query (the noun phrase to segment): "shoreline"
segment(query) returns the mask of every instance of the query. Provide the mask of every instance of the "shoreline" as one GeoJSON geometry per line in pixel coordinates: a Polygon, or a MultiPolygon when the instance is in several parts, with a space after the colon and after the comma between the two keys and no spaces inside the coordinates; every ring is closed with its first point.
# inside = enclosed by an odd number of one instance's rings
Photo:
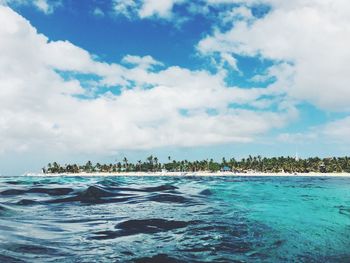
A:
{"type": "Polygon", "coordinates": [[[59,173],[55,174],[49,173],[44,174],[42,173],[27,173],[22,176],[41,176],[45,177],[56,176],[71,176],[84,177],[105,176],[107,177],[118,176],[122,177],[127,176],[134,176],[147,177],[145,176],[153,177],[157,177],[161,176],[166,177],[184,177],[188,176],[199,177],[218,177],[222,176],[227,177],[275,177],[273,176],[280,177],[350,177],[350,173],[344,173],[346,172],[338,173],[318,173],[314,172],[306,173],[270,173],[254,172],[244,173],[222,172],[202,172],[118,172],[110,173],[106,172],[84,173],[86,172],[76,173],[59,173]]]}

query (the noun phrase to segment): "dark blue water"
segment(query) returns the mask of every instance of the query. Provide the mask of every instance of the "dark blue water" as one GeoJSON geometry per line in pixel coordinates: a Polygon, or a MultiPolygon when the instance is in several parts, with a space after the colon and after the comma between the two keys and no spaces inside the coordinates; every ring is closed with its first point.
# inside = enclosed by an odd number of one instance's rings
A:
{"type": "Polygon", "coordinates": [[[350,262],[350,178],[292,177],[110,177],[0,177],[0,262],[180,262],[350,262]]]}

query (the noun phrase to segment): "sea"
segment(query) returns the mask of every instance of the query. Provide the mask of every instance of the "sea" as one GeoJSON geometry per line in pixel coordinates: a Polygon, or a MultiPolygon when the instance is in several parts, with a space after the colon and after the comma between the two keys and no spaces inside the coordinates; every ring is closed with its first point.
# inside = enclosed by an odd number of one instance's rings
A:
{"type": "Polygon", "coordinates": [[[0,181],[0,262],[159,262],[163,263],[184,262],[350,262],[350,178],[340,177],[303,177],[299,176],[283,177],[179,177],[145,177],[139,176],[111,177],[27,176],[9,177],[1,176],[0,181]]]}

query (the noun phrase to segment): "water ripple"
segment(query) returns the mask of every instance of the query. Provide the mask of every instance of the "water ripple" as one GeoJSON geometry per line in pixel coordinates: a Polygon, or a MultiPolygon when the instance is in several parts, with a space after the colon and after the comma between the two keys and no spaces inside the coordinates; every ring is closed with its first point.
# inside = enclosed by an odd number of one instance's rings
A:
{"type": "Polygon", "coordinates": [[[350,180],[345,178],[321,178],[219,177],[90,177],[0,177],[0,262],[170,262],[347,262],[350,258],[350,236],[349,232],[350,220],[350,180]]]}

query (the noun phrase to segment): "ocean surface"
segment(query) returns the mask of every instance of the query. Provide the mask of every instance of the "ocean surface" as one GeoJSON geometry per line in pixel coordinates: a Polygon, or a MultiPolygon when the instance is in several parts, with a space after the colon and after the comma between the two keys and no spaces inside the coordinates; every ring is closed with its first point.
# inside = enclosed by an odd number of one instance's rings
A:
{"type": "Polygon", "coordinates": [[[138,177],[0,177],[0,262],[160,262],[164,263],[181,262],[350,262],[350,178],[318,177],[138,177]]]}

